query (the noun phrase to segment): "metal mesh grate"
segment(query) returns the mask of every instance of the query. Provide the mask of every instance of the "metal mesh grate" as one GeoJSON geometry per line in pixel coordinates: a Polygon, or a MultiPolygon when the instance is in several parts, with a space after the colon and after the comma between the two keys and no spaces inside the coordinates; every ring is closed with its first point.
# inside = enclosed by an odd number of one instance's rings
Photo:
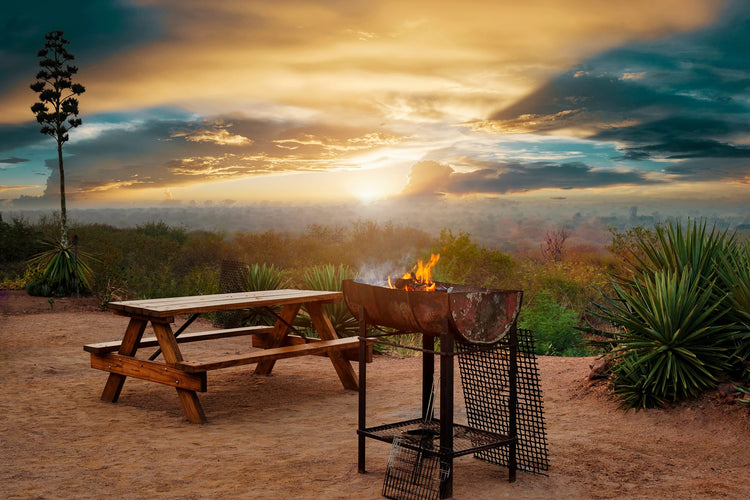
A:
{"type": "Polygon", "coordinates": [[[385,476],[382,494],[385,497],[397,500],[431,500],[440,498],[440,489],[441,481],[448,477],[450,471],[442,467],[440,457],[436,455],[424,453],[428,450],[433,451],[433,446],[430,441],[422,443],[418,440],[399,436],[394,438],[385,476]]]}
{"type": "MultiPolygon", "coordinates": [[[[219,293],[229,293],[246,291],[246,285],[248,273],[246,264],[242,262],[225,260],[221,262],[219,286],[219,293]]],[[[222,311],[216,312],[216,316],[215,323],[217,327],[226,328],[235,328],[241,326],[243,315],[242,310],[232,310],[230,311],[222,311]]]]}
{"type": "MultiPolygon", "coordinates": [[[[469,425],[475,428],[500,434],[509,434],[509,409],[510,335],[490,348],[471,344],[457,343],[459,367],[469,425]]],[[[543,401],[534,349],[533,333],[529,330],[518,329],[517,388],[517,411],[516,415],[518,443],[516,451],[517,469],[542,474],[549,469],[548,451],[543,410],[543,401]]],[[[509,466],[509,450],[505,447],[484,450],[474,454],[477,458],[503,466],[509,466]]]]}

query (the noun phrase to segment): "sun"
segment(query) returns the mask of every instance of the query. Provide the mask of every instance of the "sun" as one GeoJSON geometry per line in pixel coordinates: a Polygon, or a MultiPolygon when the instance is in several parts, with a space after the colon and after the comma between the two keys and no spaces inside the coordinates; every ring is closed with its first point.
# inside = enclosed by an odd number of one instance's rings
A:
{"type": "Polygon", "coordinates": [[[350,195],[365,204],[373,203],[395,195],[401,192],[404,186],[405,180],[405,174],[402,169],[382,168],[366,170],[351,173],[346,180],[346,188],[350,195]]]}

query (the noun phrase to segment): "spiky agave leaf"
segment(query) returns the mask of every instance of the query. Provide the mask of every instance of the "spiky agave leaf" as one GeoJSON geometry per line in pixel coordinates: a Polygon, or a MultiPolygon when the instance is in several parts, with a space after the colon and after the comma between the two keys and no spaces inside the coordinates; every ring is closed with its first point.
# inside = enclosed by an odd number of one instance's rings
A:
{"type": "MultiPolygon", "coordinates": [[[[356,274],[354,270],[347,266],[343,265],[336,266],[330,264],[326,265],[313,267],[305,271],[304,278],[307,288],[313,290],[342,291],[342,280],[354,278],[356,274]]],[[[323,307],[338,335],[342,337],[346,337],[356,335],[358,331],[358,321],[350,312],[343,301],[338,301],[332,304],[325,304],[323,307]]]]}

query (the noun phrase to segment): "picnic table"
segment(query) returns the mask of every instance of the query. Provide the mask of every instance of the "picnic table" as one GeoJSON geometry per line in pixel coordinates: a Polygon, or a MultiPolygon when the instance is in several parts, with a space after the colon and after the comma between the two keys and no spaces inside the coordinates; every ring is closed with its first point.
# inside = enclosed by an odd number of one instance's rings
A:
{"type": "Polygon", "coordinates": [[[196,393],[207,391],[207,371],[256,363],[255,374],[269,375],[277,360],[307,355],[328,355],[345,389],[358,390],[358,380],[349,360],[357,359],[359,342],[357,337],[339,338],[323,308],[323,304],[328,304],[342,299],[342,292],[284,289],[260,291],[112,302],[107,305],[115,314],[127,316],[130,320],[121,341],[86,344],[83,349],[91,354],[91,367],[110,373],[101,396],[102,401],[117,402],[125,380],[128,376],[175,387],[189,422],[206,423],[206,417],[196,393]],[[254,326],[198,332],[182,333],[202,313],[272,306],[282,306],[274,326],[254,326]],[[185,360],[178,345],[187,342],[204,341],[252,334],[253,346],[263,346],[245,353],[207,359],[185,360]],[[291,334],[294,329],[292,325],[302,306],[306,309],[319,336],[317,339],[291,334]],[[140,347],[159,347],[148,359],[136,358],[136,353],[140,347]],[[175,332],[171,327],[176,315],[189,315],[187,321],[175,332]],[[142,337],[150,321],[156,337],[142,337]],[[164,361],[156,361],[160,353],[164,361]]]}

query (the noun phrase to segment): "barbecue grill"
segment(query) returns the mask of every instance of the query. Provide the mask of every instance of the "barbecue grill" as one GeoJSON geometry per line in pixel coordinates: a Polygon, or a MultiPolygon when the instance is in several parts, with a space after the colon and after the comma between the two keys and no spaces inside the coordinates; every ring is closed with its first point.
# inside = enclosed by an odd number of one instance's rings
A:
{"type": "MultiPolygon", "coordinates": [[[[436,493],[441,498],[452,497],[453,458],[469,454],[481,457],[503,446],[504,463],[509,469],[508,481],[514,481],[517,467],[516,448],[518,441],[516,419],[517,408],[518,340],[516,322],[522,301],[523,292],[518,290],[498,290],[436,282],[435,291],[403,290],[345,280],[343,284],[344,298],[348,308],[360,322],[360,350],[366,349],[368,343],[392,344],[385,338],[407,332],[422,334],[423,367],[422,372],[422,418],[371,427],[366,427],[366,364],[359,364],[359,410],[358,431],[359,445],[358,468],[360,473],[365,473],[365,439],[370,438],[394,444],[394,449],[407,449],[418,461],[413,471],[432,470],[423,466],[426,459],[435,463],[435,482],[439,485],[436,493]],[[455,424],[453,416],[454,357],[465,352],[482,355],[490,351],[494,358],[500,343],[503,347],[503,383],[507,392],[502,430],[496,425],[485,425],[486,402],[482,393],[498,382],[498,373],[469,373],[467,379],[475,386],[478,379],[483,387],[473,387],[471,397],[467,396],[467,411],[471,425],[455,424]],[[440,358],[440,402],[439,419],[434,419],[432,404],[435,354],[440,358]],[[440,343],[439,351],[434,350],[437,338],[440,343]]],[[[393,498],[434,498],[429,495],[414,495],[415,478],[410,486],[398,479],[404,474],[387,474],[384,495],[393,498]]],[[[471,370],[488,364],[471,362],[464,364],[471,370]]]]}

